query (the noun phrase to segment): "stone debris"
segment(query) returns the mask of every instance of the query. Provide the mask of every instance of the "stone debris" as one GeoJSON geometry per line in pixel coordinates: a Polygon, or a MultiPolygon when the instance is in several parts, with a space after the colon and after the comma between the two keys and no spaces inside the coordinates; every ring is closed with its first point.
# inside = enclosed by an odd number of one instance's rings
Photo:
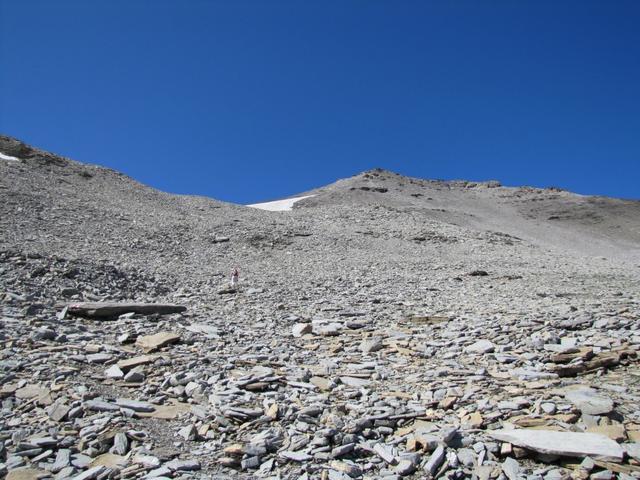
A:
{"type": "MultiPolygon", "coordinates": [[[[63,159],[38,156],[39,162],[27,160],[0,169],[0,313],[0,479],[317,479],[476,478],[480,480],[636,478],[640,477],[640,426],[638,356],[640,341],[640,279],[634,262],[598,258],[548,248],[511,234],[465,225],[465,210],[489,197],[491,209],[525,209],[532,215],[562,201],[580,202],[581,215],[600,205],[564,192],[408,179],[374,171],[338,183],[288,212],[265,212],[194,197],[175,197],[152,191],[124,177],[63,159]],[[243,282],[230,290],[228,273],[238,263],[243,282]],[[462,195],[473,195],[474,201],[462,204],[462,195]],[[388,189],[382,196],[370,187],[388,189]],[[132,201],[136,208],[118,207],[132,201]]],[[[481,223],[483,211],[469,217],[481,223]]],[[[550,235],[542,219],[539,230],[550,235]]]]}

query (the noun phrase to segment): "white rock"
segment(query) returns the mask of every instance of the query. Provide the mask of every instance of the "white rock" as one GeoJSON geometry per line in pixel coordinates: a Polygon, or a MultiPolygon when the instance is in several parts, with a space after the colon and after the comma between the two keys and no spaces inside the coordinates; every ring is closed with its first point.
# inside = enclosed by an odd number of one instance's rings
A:
{"type": "Polygon", "coordinates": [[[609,398],[597,394],[596,390],[586,387],[566,391],[565,398],[573,403],[582,413],[592,415],[601,415],[609,413],[613,410],[613,401],[609,398]]]}
{"type": "Polygon", "coordinates": [[[621,447],[614,441],[602,435],[590,433],[562,432],[547,430],[508,430],[504,429],[487,433],[495,439],[542,453],[573,457],[582,457],[589,456],[595,459],[610,461],[621,461],[624,453],[621,447]]]}
{"type": "Polygon", "coordinates": [[[484,339],[477,341],[471,345],[468,346],[464,349],[465,353],[474,353],[483,354],[493,352],[495,349],[495,345],[491,341],[484,339]]]}

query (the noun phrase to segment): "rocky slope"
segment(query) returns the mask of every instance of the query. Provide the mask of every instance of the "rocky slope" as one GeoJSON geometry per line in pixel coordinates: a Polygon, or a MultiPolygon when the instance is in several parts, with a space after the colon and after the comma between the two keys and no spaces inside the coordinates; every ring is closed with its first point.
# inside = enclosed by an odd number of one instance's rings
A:
{"type": "Polygon", "coordinates": [[[171,195],[148,188],[119,173],[42,152],[9,137],[0,137],[0,344],[0,440],[1,470],[14,478],[113,478],[208,477],[225,478],[383,478],[406,477],[548,478],[638,476],[640,431],[639,382],[640,202],[578,195],[554,189],[501,187],[497,182],[453,182],[418,180],[375,169],[310,192],[288,212],[270,212],[203,198],[171,195]],[[186,312],[168,315],[126,314],[108,321],[65,315],[64,306],[84,301],[169,302],[187,306],[186,312]],[[237,265],[242,273],[239,289],[229,289],[228,272],[237,265]]]}

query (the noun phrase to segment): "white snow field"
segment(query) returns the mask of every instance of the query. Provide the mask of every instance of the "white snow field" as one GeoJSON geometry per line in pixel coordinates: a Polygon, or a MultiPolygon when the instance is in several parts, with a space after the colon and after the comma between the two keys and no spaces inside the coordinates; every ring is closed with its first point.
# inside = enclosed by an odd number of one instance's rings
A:
{"type": "Polygon", "coordinates": [[[1,159],[9,161],[17,161],[21,160],[19,158],[3,154],[4,153],[0,152],[0,159],[1,159]]]}
{"type": "Polygon", "coordinates": [[[261,203],[246,205],[249,207],[255,208],[263,210],[274,211],[291,211],[295,203],[301,200],[315,196],[316,195],[309,195],[305,196],[297,197],[287,199],[261,203]]]}

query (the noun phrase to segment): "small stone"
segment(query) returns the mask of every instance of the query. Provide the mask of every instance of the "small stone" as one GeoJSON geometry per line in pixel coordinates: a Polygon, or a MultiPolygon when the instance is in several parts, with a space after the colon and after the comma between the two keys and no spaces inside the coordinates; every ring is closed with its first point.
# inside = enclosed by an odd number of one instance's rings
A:
{"type": "Polygon", "coordinates": [[[165,466],[173,471],[193,471],[200,470],[201,466],[199,461],[195,460],[187,459],[189,460],[183,460],[175,459],[171,461],[166,463],[165,466]]]}
{"type": "Polygon", "coordinates": [[[19,399],[29,399],[38,397],[42,397],[49,394],[49,390],[43,387],[36,385],[28,385],[15,391],[15,397],[19,399]]]}
{"type": "Polygon", "coordinates": [[[459,462],[466,467],[473,467],[476,462],[476,455],[474,451],[468,448],[462,448],[456,451],[459,462]]]}
{"type": "Polygon", "coordinates": [[[140,401],[129,399],[122,398],[118,398],[115,403],[117,406],[135,411],[136,412],[153,412],[156,408],[155,406],[147,402],[140,401]]]}
{"type": "Polygon", "coordinates": [[[114,437],[114,443],[112,449],[111,447],[111,452],[118,455],[124,455],[128,452],[129,446],[129,442],[127,436],[123,432],[118,432],[114,437]]]}
{"type": "Polygon", "coordinates": [[[197,430],[195,426],[193,425],[188,425],[178,430],[178,435],[184,439],[186,441],[192,441],[196,439],[197,437],[197,430]]]}
{"type": "Polygon", "coordinates": [[[83,403],[84,408],[90,410],[102,412],[116,411],[120,410],[118,406],[114,404],[100,400],[88,400],[83,403]]]}
{"type": "Polygon", "coordinates": [[[556,406],[554,403],[548,402],[543,402],[540,406],[543,412],[547,414],[554,414],[556,411],[556,406]]]}
{"type": "Polygon", "coordinates": [[[172,470],[166,467],[167,466],[162,466],[160,467],[152,470],[147,473],[144,478],[147,479],[158,479],[162,477],[165,477],[170,478],[172,475],[172,470]]]}
{"type": "Polygon", "coordinates": [[[308,334],[312,332],[312,325],[309,323],[296,323],[292,328],[292,336],[295,337],[301,337],[306,334],[308,334]]]}
{"type": "Polygon", "coordinates": [[[348,386],[353,387],[359,388],[368,386],[371,384],[371,380],[363,378],[346,376],[342,376],[340,379],[341,383],[348,386]]]}
{"type": "Polygon", "coordinates": [[[622,446],[628,456],[637,461],[640,462],[640,443],[628,443],[626,444],[622,444],[622,446]]]}
{"type": "Polygon", "coordinates": [[[91,462],[90,467],[103,466],[115,470],[119,470],[126,466],[129,460],[125,457],[111,453],[105,453],[98,456],[91,462]]]}
{"type": "Polygon", "coordinates": [[[586,431],[590,433],[594,433],[606,436],[617,442],[623,442],[626,438],[626,434],[625,430],[624,425],[620,424],[612,424],[610,425],[600,425],[592,427],[589,427],[586,431]]]}
{"type": "Polygon", "coordinates": [[[595,463],[593,459],[587,456],[583,460],[580,465],[581,468],[587,471],[592,471],[595,467],[595,463]]]}
{"type": "Polygon", "coordinates": [[[150,455],[137,454],[133,457],[132,462],[139,464],[147,468],[156,468],[160,466],[161,462],[157,457],[150,455]]]}
{"type": "Polygon", "coordinates": [[[129,371],[124,377],[124,381],[128,383],[140,383],[144,381],[145,377],[145,375],[137,369],[136,369],[129,371]]]}
{"type": "Polygon", "coordinates": [[[158,355],[142,355],[119,361],[116,365],[125,372],[136,367],[154,362],[158,359],[158,355]]]}
{"type": "Polygon", "coordinates": [[[439,445],[436,449],[431,455],[424,467],[424,471],[428,474],[429,477],[433,477],[437,471],[444,461],[446,455],[445,446],[439,445]]]}
{"type": "Polygon", "coordinates": [[[104,353],[94,353],[96,354],[92,354],[86,355],[86,360],[87,358],[88,363],[92,363],[101,364],[108,362],[113,359],[113,355],[104,353]]]}
{"type": "Polygon", "coordinates": [[[4,480],[37,480],[42,477],[46,476],[46,472],[33,468],[19,468],[10,470],[4,480]]]}
{"type": "Polygon", "coordinates": [[[399,461],[395,469],[396,473],[401,476],[406,476],[410,475],[414,473],[416,469],[416,464],[412,460],[404,459],[399,461]]]}
{"type": "Polygon", "coordinates": [[[98,477],[104,472],[108,470],[108,468],[102,465],[98,465],[87,470],[76,476],[73,480],[92,480],[98,477]]]}
{"type": "Polygon", "coordinates": [[[260,465],[261,464],[260,457],[256,456],[251,456],[253,457],[248,457],[242,460],[241,463],[241,468],[244,470],[253,469],[257,469],[260,465]]]}
{"type": "Polygon", "coordinates": [[[332,469],[345,474],[352,478],[357,478],[363,475],[362,469],[356,464],[352,462],[333,460],[329,465],[332,469]]]}
{"type": "Polygon", "coordinates": [[[312,459],[313,457],[305,452],[293,451],[285,451],[279,453],[279,456],[284,459],[289,460],[296,462],[306,462],[312,459]]]}
{"type": "Polygon", "coordinates": [[[373,448],[377,455],[381,458],[387,463],[393,465],[397,464],[397,460],[394,455],[392,449],[388,446],[381,443],[376,443],[373,448]]]}
{"type": "Polygon", "coordinates": [[[495,345],[491,341],[484,339],[477,341],[471,345],[464,348],[465,353],[471,353],[484,354],[492,352],[495,350],[495,345]]]}
{"type": "Polygon", "coordinates": [[[331,454],[332,458],[339,458],[350,453],[354,450],[355,444],[356,443],[349,443],[344,445],[338,446],[332,449],[331,454]]]}
{"type": "Polygon", "coordinates": [[[65,480],[73,476],[77,473],[77,471],[74,467],[70,466],[66,467],[65,467],[58,472],[54,477],[55,480],[65,480]]]}
{"type": "Polygon", "coordinates": [[[70,461],[71,451],[68,449],[61,449],[57,451],[55,460],[53,465],[50,470],[54,473],[56,473],[69,466],[70,466],[70,461]]]}
{"type": "Polygon", "coordinates": [[[565,396],[571,402],[583,413],[591,415],[602,415],[610,413],[613,409],[614,405],[612,399],[598,395],[596,390],[589,388],[579,388],[566,391],[565,396]]]}
{"type": "Polygon", "coordinates": [[[519,480],[521,475],[520,471],[521,468],[518,462],[514,459],[510,457],[507,457],[501,466],[502,470],[506,477],[510,480],[519,480]]]}
{"type": "Polygon", "coordinates": [[[590,479],[593,480],[611,480],[615,477],[614,476],[613,472],[609,470],[604,470],[599,472],[593,473],[590,475],[590,479]]]}
{"type": "Polygon", "coordinates": [[[373,353],[380,350],[384,348],[383,342],[381,337],[375,337],[363,340],[359,347],[361,351],[365,354],[373,353]]]}
{"type": "Polygon", "coordinates": [[[47,412],[50,419],[56,422],[61,422],[69,414],[70,408],[62,399],[58,399],[48,408],[47,412]]]}

